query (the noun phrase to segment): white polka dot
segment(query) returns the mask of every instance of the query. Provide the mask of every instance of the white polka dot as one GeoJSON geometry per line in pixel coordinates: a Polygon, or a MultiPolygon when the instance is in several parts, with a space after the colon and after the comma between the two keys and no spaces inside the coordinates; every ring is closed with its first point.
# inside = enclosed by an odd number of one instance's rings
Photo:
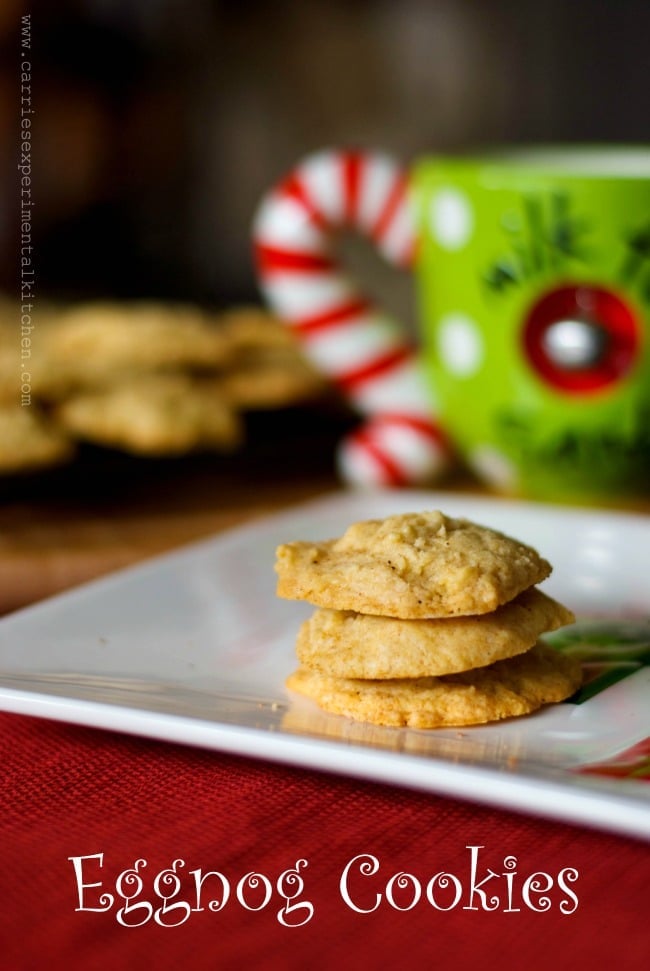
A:
{"type": "Polygon", "coordinates": [[[438,351],[442,362],[447,369],[458,377],[468,377],[477,372],[483,363],[484,355],[483,339],[475,322],[465,315],[458,313],[451,313],[441,319],[438,326],[437,339],[438,351]]]}
{"type": "Polygon", "coordinates": [[[459,190],[452,188],[442,188],[434,195],[431,205],[431,221],[432,231],[436,239],[443,248],[452,251],[461,249],[469,239],[473,230],[474,220],[472,208],[468,198],[459,190]]]}
{"type": "Polygon", "coordinates": [[[505,492],[512,492],[516,489],[518,478],[516,469],[509,458],[497,449],[489,445],[482,445],[473,450],[468,457],[469,464],[484,481],[495,488],[505,492]]]}

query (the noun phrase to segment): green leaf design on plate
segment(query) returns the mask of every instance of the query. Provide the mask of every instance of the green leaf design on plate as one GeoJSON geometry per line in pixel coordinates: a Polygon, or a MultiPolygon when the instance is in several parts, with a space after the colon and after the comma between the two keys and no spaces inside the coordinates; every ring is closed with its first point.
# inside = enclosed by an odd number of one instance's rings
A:
{"type": "Polygon", "coordinates": [[[631,621],[621,620],[595,621],[579,621],[566,628],[545,636],[544,640],[560,651],[579,659],[584,667],[585,683],[568,701],[574,704],[581,704],[644,667],[650,664],[650,620],[631,621]]]}

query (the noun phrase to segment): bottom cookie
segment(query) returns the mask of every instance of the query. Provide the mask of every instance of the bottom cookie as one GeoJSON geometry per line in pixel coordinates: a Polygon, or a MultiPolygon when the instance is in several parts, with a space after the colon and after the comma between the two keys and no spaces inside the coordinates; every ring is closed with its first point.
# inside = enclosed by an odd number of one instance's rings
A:
{"type": "Polygon", "coordinates": [[[581,682],[581,670],[578,662],[539,642],[535,647],[523,654],[471,671],[446,676],[378,681],[329,677],[302,667],[288,677],[286,684],[287,688],[311,698],[327,711],[379,725],[422,729],[479,724],[531,713],[545,704],[565,700],[578,688],[581,682]]]}

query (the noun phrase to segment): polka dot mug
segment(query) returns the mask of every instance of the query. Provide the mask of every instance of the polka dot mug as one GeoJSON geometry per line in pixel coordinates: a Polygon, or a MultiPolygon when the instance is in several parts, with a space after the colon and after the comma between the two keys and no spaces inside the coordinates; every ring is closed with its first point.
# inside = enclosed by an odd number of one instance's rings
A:
{"type": "Polygon", "coordinates": [[[492,488],[509,494],[562,501],[618,501],[627,494],[650,494],[650,147],[577,147],[514,149],[472,158],[423,158],[407,174],[392,159],[378,153],[327,150],[308,157],[261,201],[254,225],[255,251],[262,290],[271,306],[298,336],[308,357],[345,393],[366,420],[340,448],[339,461],[344,478],[359,485],[429,484],[458,456],[492,488]],[[405,330],[369,300],[336,259],[337,231],[351,228],[367,236],[391,263],[414,269],[419,293],[421,348],[411,349],[405,330]]]}

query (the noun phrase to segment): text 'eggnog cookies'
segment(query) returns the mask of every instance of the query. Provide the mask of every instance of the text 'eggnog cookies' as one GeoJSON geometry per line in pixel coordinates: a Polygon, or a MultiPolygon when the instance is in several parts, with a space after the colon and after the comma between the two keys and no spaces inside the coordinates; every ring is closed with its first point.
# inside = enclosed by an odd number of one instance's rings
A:
{"type": "Polygon", "coordinates": [[[319,608],[300,628],[296,647],[300,668],[287,679],[287,688],[310,697],[328,711],[381,725],[427,728],[477,724],[530,713],[542,705],[563,700],[574,692],[581,682],[580,665],[537,641],[542,634],[574,621],[573,613],[534,587],[552,571],[550,565],[534,549],[492,529],[436,511],[393,516],[352,525],[340,539],[316,543],[292,542],[277,549],[278,595],[307,600],[319,608]]]}

